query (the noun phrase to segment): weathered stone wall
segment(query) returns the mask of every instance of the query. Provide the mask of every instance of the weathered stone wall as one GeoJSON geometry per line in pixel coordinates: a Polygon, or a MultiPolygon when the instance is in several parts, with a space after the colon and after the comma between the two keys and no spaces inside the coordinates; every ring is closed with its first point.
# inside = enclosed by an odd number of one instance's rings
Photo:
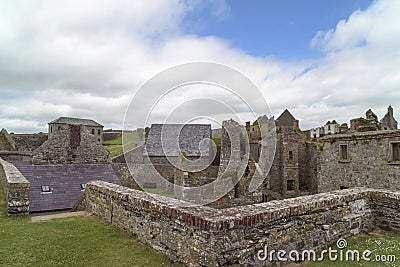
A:
{"type": "Polygon", "coordinates": [[[304,194],[316,193],[317,182],[316,184],[315,170],[317,167],[317,151],[314,145],[308,141],[305,135],[301,131],[292,129],[288,127],[278,127],[276,133],[276,149],[273,163],[270,172],[267,177],[268,184],[265,187],[286,197],[298,196],[304,194]],[[288,185],[288,181],[294,181],[294,187],[290,188],[288,185]]]}
{"type": "Polygon", "coordinates": [[[13,140],[14,140],[17,150],[22,151],[32,151],[36,149],[41,146],[44,142],[48,140],[48,134],[44,133],[39,133],[35,134],[12,134],[10,135],[13,140]]]}
{"type": "Polygon", "coordinates": [[[388,228],[398,229],[400,221],[398,206],[400,202],[400,193],[357,188],[283,200],[219,210],[208,207],[196,206],[174,199],[146,193],[99,181],[89,183],[85,191],[88,211],[132,235],[168,256],[173,262],[180,262],[190,266],[229,266],[233,265],[262,266],[273,265],[269,262],[260,262],[257,258],[257,252],[267,245],[269,249],[321,250],[341,238],[372,230],[384,220],[388,228]]]}
{"type": "Polygon", "coordinates": [[[3,128],[0,132],[0,151],[12,151],[16,150],[16,146],[14,140],[11,138],[6,129],[3,128]]]}
{"type": "Polygon", "coordinates": [[[32,157],[32,152],[30,151],[0,151],[0,157],[6,161],[10,162],[19,161],[31,161],[32,157]]]}
{"type": "Polygon", "coordinates": [[[81,127],[77,125],[66,125],[55,134],[51,135],[45,143],[33,152],[32,162],[35,164],[45,164],[50,163],[54,164],[59,163],[109,163],[109,154],[98,141],[95,136],[90,133],[86,132],[85,127],[81,127]]]}
{"type": "Polygon", "coordinates": [[[138,186],[129,170],[128,166],[124,163],[112,163],[112,166],[122,185],[125,187],[136,189],[137,189],[141,188],[138,186]]]}
{"type": "Polygon", "coordinates": [[[2,182],[5,193],[7,206],[7,210],[8,214],[29,214],[29,200],[30,184],[28,180],[19,172],[15,166],[8,162],[7,162],[0,158],[0,178],[2,182]]]}
{"type": "Polygon", "coordinates": [[[380,188],[385,189],[400,190],[400,162],[390,162],[390,143],[400,141],[400,131],[381,131],[379,132],[359,133],[343,135],[336,135],[333,137],[325,137],[319,139],[320,144],[318,161],[318,192],[325,192],[335,190],[342,188],[357,187],[380,188]],[[341,159],[339,153],[340,145],[347,145],[347,151],[348,159],[341,159]]]}
{"type": "Polygon", "coordinates": [[[116,132],[107,132],[103,131],[103,141],[107,141],[116,139],[117,138],[122,135],[122,131],[116,132]]]}

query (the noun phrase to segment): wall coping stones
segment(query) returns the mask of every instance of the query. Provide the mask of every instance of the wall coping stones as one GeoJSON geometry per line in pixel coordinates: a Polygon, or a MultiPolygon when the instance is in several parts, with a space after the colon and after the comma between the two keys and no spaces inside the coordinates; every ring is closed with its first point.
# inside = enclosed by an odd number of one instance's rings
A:
{"type": "Polygon", "coordinates": [[[30,183],[21,173],[14,165],[0,158],[0,164],[5,174],[5,176],[7,183],[22,184],[30,184],[30,183]]]}
{"type": "Polygon", "coordinates": [[[32,156],[33,154],[33,152],[29,151],[10,151],[0,150],[0,155],[15,155],[28,156],[32,156]]]}
{"type": "Polygon", "coordinates": [[[29,213],[29,208],[30,202],[29,197],[30,187],[30,183],[21,173],[14,165],[4,160],[0,156],[0,178],[4,179],[2,181],[6,197],[7,209],[8,214],[25,214],[29,213]]]}
{"type": "Polygon", "coordinates": [[[400,130],[389,130],[391,131],[383,130],[379,130],[381,131],[360,132],[356,132],[349,134],[339,134],[329,135],[322,137],[318,138],[318,141],[325,142],[329,142],[332,140],[345,140],[366,139],[364,138],[373,139],[388,138],[395,137],[399,137],[400,135],[400,130]]]}
{"type": "Polygon", "coordinates": [[[101,181],[93,181],[87,184],[86,194],[93,190],[105,195],[112,199],[125,201],[130,209],[150,211],[159,213],[173,219],[177,219],[202,230],[213,232],[257,225],[258,224],[271,222],[291,216],[296,216],[313,212],[320,210],[324,210],[344,205],[347,202],[363,199],[372,199],[370,198],[400,200],[400,192],[362,188],[355,188],[325,193],[282,200],[276,200],[271,202],[221,209],[216,209],[205,206],[199,206],[182,201],[154,194],[148,193],[101,181]]]}

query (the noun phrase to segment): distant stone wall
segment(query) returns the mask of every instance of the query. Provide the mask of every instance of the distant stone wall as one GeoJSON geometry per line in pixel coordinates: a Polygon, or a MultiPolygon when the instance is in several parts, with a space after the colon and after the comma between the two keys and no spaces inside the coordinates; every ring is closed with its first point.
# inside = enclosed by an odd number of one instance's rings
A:
{"type": "Polygon", "coordinates": [[[117,138],[122,135],[122,131],[116,132],[107,132],[103,131],[103,141],[108,141],[113,140],[117,138]]]}
{"type": "Polygon", "coordinates": [[[8,214],[29,214],[29,200],[30,184],[28,180],[21,174],[15,166],[8,162],[7,162],[0,158],[0,175],[5,193],[7,206],[7,210],[8,214]]]}
{"type": "Polygon", "coordinates": [[[391,143],[396,142],[400,142],[400,131],[381,131],[379,132],[360,133],[341,135],[336,135],[329,137],[324,137],[319,139],[318,158],[318,192],[326,192],[342,188],[361,187],[400,190],[400,162],[391,162],[391,143]],[[340,153],[340,146],[347,146],[347,157],[342,159],[340,153]]]}
{"type": "Polygon", "coordinates": [[[48,134],[44,133],[39,133],[35,134],[12,134],[10,135],[13,140],[14,140],[17,150],[22,151],[32,151],[36,149],[41,146],[44,142],[48,140],[48,134]]]}
{"type": "Polygon", "coordinates": [[[6,161],[10,162],[19,161],[31,161],[33,153],[30,151],[0,151],[0,157],[6,161]]]}
{"type": "Polygon", "coordinates": [[[12,151],[16,150],[16,146],[14,140],[11,138],[6,129],[3,128],[0,132],[0,151],[12,151]]]}
{"type": "Polygon", "coordinates": [[[269,249],[302,250],[314,250],[319,251],[340,239],[360,233],[371,231],[384,221],[387,228],[400,230],[400,219],[398,207],[400,203],[400,193],[358,188],[264,203],[219,210],[208,207],[196,206],[174,199],[146,193],[100,181],[89,182],[85,191],[88,211],[130,234],[168,256],[173,262],[180,262],[188,266],[228,266],[235,265],[258,266],[271,266],[271,262],[263,262],[257,259],[257,252],[267,245],[269,249]]]}

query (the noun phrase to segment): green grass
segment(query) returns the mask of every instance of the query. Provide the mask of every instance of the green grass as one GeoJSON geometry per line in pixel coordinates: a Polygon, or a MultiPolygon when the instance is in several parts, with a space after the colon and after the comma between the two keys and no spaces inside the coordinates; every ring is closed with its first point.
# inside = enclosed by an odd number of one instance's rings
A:
{"type": "Polygon", "coordinates": [[[77,217],[53,220],[49,222],[37,223],[32,223],[29,216],[7,216],[5,207],[3,190],[0,184],[0,266],[115,266],[172,266],[166,256],[155,251],[149,247],[140,243],[114,227],[106,224],[94,217],[77,217]]]}
{"type": "MultiPolygon", "coordinates": [[[[106,141],[103,142],[104,147],[110,152],[112,158],[123,153],[122,135],[115,139],[106,141]]],[[[125,148],[125,150],[129,150],[135,142],[139,141],[140,139],[139,135],[138,135],[137,131],[133,131],[133,132],[124,134],[125,148]]]]}
{"type": "MultiPolygon", "coordinates": [[[[327,259],[321,262],[310,262],[304,263],[300,266],[308,267],[319,266],[330,266],[328,267],[343,266],[349,267],[356,266],[370,267],[383,266],[400,266],[400,232],[376,231],[374,232],[360,235],[347,239],[348,245],[344,250],[343,248],[344,253],[349,250],[358,250],[361,256],[363,251],[368,250],[372,252],[370,259],[374,260],[376,255],[396,255],[396,262],[375,262],[359,261],[361,262],[350,261],[346,262],[342,261],[330,261],[327,259]]],[[[333,246],[332,249],[338,249],[337,246],[333,246]]]]}
{"type": "Polygon", "coordinates": [[[213,134],[212,137],[212,139],[217,147],[220,147],[221,145],[221,141],[222,135],[220,134],[213,134]]]}

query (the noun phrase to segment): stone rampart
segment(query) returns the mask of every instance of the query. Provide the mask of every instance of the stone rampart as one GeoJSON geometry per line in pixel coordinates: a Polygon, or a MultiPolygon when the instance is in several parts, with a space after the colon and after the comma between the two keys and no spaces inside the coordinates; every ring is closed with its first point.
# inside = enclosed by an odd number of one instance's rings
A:
{"type": "Polygon", "coordinates": [[[8,162],[7,162],[0,158],[0,177],[2,181],[5,192],[6,199],[7,209],[8,214],[29,214],[29,200],[30,184],[28,180],[21,174],[15,166],[8,162]]]}
{"type": "Polygon", "coordinates": [[[180,262],[188,266],[229,266],[233,265],[262,266],[272,265],[275,263],[259,261],[256,253],[265,247],[277,250],[284,249],[288,251],[294,249],[319,251],[340,239],[363,232],[368,232],[381,225],[389,229],[399,229],[400,223],[399,209],[400,193],[380,190],[357,188],[283,200],[224,209],[217,209],[201,206],[192,206],[188,203],[166,197],[150,194],[100,181],[89,182],[85,191],[88,211],[121,229],[165,254],[174,262],[180,262]]]}
{"type": "Polygon", "coordinates": [[[30,151],[0,151],[0,157],[4,160],[9,162],[20,161],[31,161],[33,153],[30,151]]]}

